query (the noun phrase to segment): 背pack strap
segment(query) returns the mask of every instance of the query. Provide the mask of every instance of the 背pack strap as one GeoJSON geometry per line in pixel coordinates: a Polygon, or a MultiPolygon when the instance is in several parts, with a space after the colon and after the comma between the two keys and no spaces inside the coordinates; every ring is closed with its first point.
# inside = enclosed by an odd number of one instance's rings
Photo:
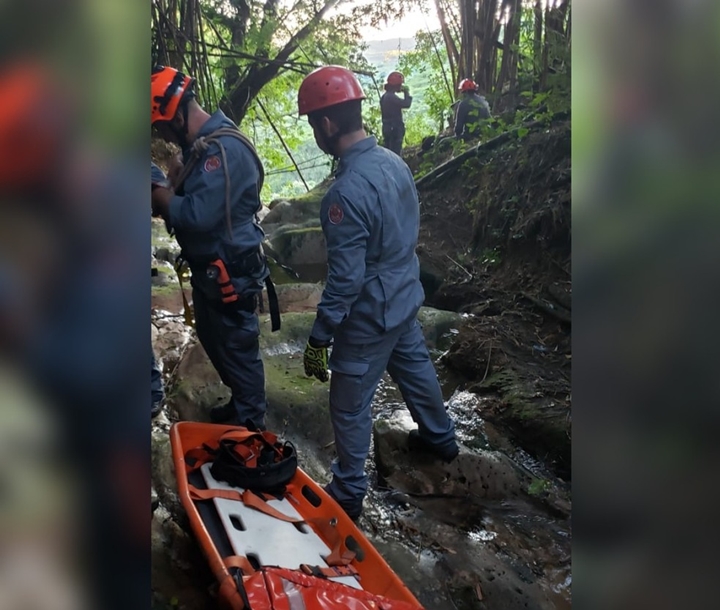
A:
{"type": "Polygon", "coordinates": [[[250,151],[254,158],[259,171],[258,192],[261,191],[264,183],[264,168],[256,149],[250,139],[246,136],[236,127],[222,127],[205,136],[198,137],[193,143],[191,147],[191,155],[187,162],[178,176],[173,186],[176,190],[180,188],[196,163],[207,151],[212,143],[221,147],[219,140],[220,137],[225,136],[233,137],[241,141],[250,151]]]}
{"type": "Polygon", "coordinates": [[[271,323],[271,332],[275,332],[281,328],[281,323],[279,303],[274,284],[268,274],[268,276],[265,281],[267,292],[271,323]]]}

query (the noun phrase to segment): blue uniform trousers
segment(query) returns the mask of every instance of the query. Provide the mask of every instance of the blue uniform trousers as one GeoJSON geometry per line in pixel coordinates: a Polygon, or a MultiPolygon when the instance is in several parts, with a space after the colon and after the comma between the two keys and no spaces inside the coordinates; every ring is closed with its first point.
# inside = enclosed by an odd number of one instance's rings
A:
{"type": "Polygon", "coordinates": [[[405,132],[405,125],[401,122],[384,122],[382,126],[383,143],[383,147],[386,148],[399,155],[401,154],[405,132]]]}
{"type": "Polygon", "coordinates": [[[330,387],[330,411],[335,437],[337,456],[331,467],[333,478],[327,489],[348,512],[359,512],[367,489],[368,479],[364,469],[372,433],[372,417],[371,404],[374,393],[385,369],[398,386],[410,412],[424,438],[441,448],[455,444],[454,422],[447,415],[435,369],[429,355],[419,323],[414,318],[396,329],[382,334],[366,342],[351,341],[344,337],[341,328],[336,333],[329,366],[332,371],[330,387]]]}
{"type": "Polygon", "coordinates": [[[259,324],[257,316],[254,312],[233,309],[229,306],[210,302],[204,294],[197,290],[193,290],[193,299],[197,336],[224,384],[232,390],[232,402],[236,409],[240,423],[244,424],[249,419],[257,426],[265,426],[266,401],[264,379],[264,370],[259,348],[259,324]]]}

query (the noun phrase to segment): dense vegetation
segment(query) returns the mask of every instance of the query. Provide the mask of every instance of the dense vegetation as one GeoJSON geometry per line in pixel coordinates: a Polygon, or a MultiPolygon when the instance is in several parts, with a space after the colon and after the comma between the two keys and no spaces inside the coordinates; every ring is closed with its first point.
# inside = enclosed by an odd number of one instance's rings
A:
{"type": "Polygon", "coordinates": [[[449,127],[457,82],[464,77],[474,78],[489,101],[496,119],[486,127],[486,139],[515,125],[532,115],[547,115],[569,109],[570,75],[570,0],[345,0],[297,1],[288,5],[276,0],[152,0],[153,62],[175,66],[197,76],[202,103],[209,109],[220,107],[253,138],[267,167],[266,198],[302,193],[327,176],[331,162],[315,148],[309,127],[296,114],[296,91],[304,75],[319,65],[335,63],[352,68],[358,75],[371,103],[365,104],[365,120],[371,134],[380,133],[379,97],[386,74],[395,68],[404,72],[415,101],[406,116],[406,146],[418,145],[425,136],[438,134],[449,127]],[[419,7],[437,17],[440,29],[401,33],[409,38],[393,40],[394,52],[378,53],[360,39],[359,28],[402,17],[408,10],[419,7]]]}

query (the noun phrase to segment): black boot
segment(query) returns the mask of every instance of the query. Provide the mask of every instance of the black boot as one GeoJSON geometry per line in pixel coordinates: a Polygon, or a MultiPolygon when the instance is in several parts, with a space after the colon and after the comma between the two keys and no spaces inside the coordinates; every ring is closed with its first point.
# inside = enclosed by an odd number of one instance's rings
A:
{"type": "Polygon", "coordinates": [[[452,462],[457,456],[459,452],[459,447],[455,441],[450,447],[439,447],[431,443],[420,435],[419,430],[416,429],[409,432],[408,441],[408,445],[411,450],[415,450],[423,452],[430,452],[445,462],[452,462]]]}
{"type": "Polygon", "coordinates": [[[237,411],[231,400],[227,404],[214,407],[210,410],[210,418],[213,423],[230,423],[239,424],[237,411]]]}
{"type": "Polygon", "coordinates": [[[335,501],[350,518],[353,522],[357,522],[362,513],[362,501],[359,505],[355,503],[356,504],[351,505],[337,500],[328,487],[327,485],[322,489],[335,501]]]}

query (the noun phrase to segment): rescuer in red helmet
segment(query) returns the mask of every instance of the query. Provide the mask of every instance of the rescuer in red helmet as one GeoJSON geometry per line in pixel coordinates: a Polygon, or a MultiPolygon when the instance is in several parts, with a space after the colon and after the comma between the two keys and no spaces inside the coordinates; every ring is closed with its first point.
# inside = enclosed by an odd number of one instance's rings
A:
{"type": "Polygon", "coordinates": [[[327,66],[310,73],[299,87],[298,98],[299,113],[307,116],[320,149],[340,159],[334,181],[322,200],[320,220],[327,247],[328,269],[327,281],[304,354],[305,374],[326,382],[332,369],[329,401],[338,458],[332,463],[333,478],[325,489],[353,519],[360,515],[368,481],[364,468],[368,453],[372,427],[371,402],[380,379],[387,369],[400,389],[418,429],[411,432],[408,443],[449,462],[458,454],[453,421],[447,416],[438,380],[416,317],[424,298],[416,253],[419,224],[419,204],[412,174],[404,161],[365,133],[362,125],[361,104],[366,95],[352,72],[340,66],[327,66]],[[332,358],[327,356],[332,343],[332,358]]]}
{"type": "Polygon", "coordinates": [[[410,108],[413,99],[409,94],[409,88],[404,83],[404,75],[397,71],[393,71],[388,76],[384,87],[385,91],[380,100],[382,123],[383,146],[400,155],[402,150],[402,146],[405,132],[405,127],[401,110],[410,108]],[[403,99],[396,94],[403,91],[403,99]]]}
{"type": "Polygon", "coordinates": [[[480,134],[482,124],[482,120],[491,118],[490,109],[488,103],[484,97],[478,94],[478,86],[472,79],[466,78],[461,81],[457,89],[461,94],[462,98],[456,108],[455,125],[455,136],[467,141],[476,137],[480,134]]]}

